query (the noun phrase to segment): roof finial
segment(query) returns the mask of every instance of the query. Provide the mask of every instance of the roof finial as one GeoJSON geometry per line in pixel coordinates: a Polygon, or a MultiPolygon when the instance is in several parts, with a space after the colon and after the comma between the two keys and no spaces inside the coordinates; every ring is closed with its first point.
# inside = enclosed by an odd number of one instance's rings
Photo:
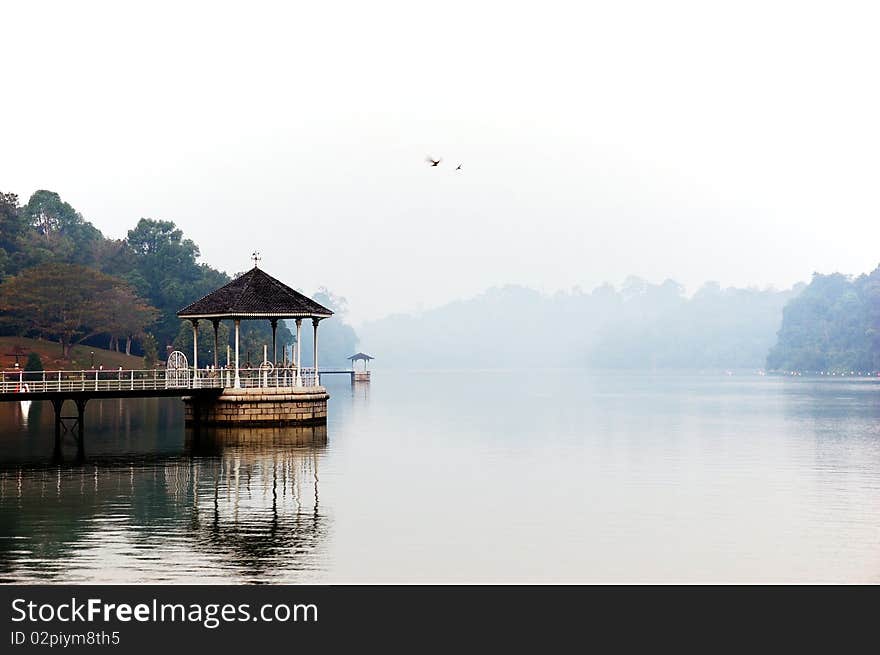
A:
{"type": "Polygon", "coordinates": [[[254,262],[254,268],[258,268],[258,262],[262,260],[261,259],[260,252],[258,251],[254,251],[251,256],[251,258],[254,262]]]}

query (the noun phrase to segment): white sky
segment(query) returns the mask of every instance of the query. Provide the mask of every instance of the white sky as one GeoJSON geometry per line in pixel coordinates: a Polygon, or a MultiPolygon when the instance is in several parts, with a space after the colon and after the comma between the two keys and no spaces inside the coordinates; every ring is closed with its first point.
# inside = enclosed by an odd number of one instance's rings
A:
{"type": "Polygon", "coordinates": [[[1,33],[0,188],[26,198],[39,187],[57,191],[107,235],[120,238],[141,216],[174,220],[201,248],[204,261],[230,272],[247,269],[251,250],[261,250],[266,271],[309,293],[321,284],[348,298],[354,323],[394,312],[425,308],[509,282],[549,291],[619,281],[632,273],[656,282],[670,276],[693,289],[709,278],[727,285],[787,286],[817,271],[866,272],[880,263],[880,95],[877,3],[681,2],[408,2],[203,3],[6,2],[1,33]],[[436,169],[423,162],[427,154],[444,158],[436,169]]]}

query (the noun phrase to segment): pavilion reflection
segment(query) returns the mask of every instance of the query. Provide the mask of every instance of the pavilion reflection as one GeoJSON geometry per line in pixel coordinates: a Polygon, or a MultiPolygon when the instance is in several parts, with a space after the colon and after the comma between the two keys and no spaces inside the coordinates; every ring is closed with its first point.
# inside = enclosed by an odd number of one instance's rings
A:
{"type": "Polygon", "coordinates": [[[201,428],[198,432],[188,431],[187,440],[199,466],[197,486],[200,490],[194,497],[192,530],[196,548],[214,554],[222,553],[229,565],[233,565],[250,580],[266,580],[295,570],[321,568],[314,555],[320,551],[327,536],[327,520],[320,508],[319,483],[320,454],[327,442],[327,425],[277,428],[201,428]]]}
{"type": "Polygon", "coordinates": [[[159,564],[166,549],[185,547],[192,561],[181,581],[195,581],[203,575],[233,581],[298,580],[303,572],[321,570],[329,529],[328,519],[320,504],[319,487],[320,461],[327,443],[327,426],[279,428],[201,428],[198,433],[186,432],[183,451],[167,456],[89,462],[81,466],[9,465],[0,472],[0,576],[4,582],[64,579],[66,564],[86,565],[78,555],[95,549],[97,544],[124,559],[124,567],[142,569],[142,580],[154,579],[159,575],[179,579],[159,564]],[[131,560],[131,552],[155,554],[155,559],[131,560]]]}

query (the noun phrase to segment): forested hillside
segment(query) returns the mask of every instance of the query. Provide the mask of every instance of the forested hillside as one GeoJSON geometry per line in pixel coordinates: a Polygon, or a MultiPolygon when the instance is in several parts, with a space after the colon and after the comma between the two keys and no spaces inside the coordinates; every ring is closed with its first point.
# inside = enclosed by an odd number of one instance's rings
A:
{"type": "Polygon", "coordinates": [[[716,282],[705,283],[692,297],[685,297],[682,288],[671,280],[657,286],[632,280],[620,292],[609,297],[608,322],[599,332],[586,357],[591,365],[606,368],[742,369],[763,369],[766,354],[773,344],[782,316],[784,306],[801,291],[802,285],[786,290],[743,288],[723,288],[716,282]]]}
{"type": "MultiPolygon", "coordinates": [[[[229,281],[231,276],[199,260],[199,247],[171,221],[141,218],[124,239],[108,239],[68,203],[55,192],[39,190],[22,206],[16,194],[0,192],[0,333],[58,340],[63,358],[69,358],[72,346],[81,343],[96,343],[115,350],[144,355],[149,363],[163,358],[168,348],[192,348],[191,326],[177,319],[176,311],[229,281]]],[[[339,317],[321,345],[321,355],[328,362],[339,361],[356,349],[356,335],[339,317]]],[[[272,342],[268,321],[243,321],[242,355],[261,362],[263,344],[272,342]]],[[[213,361],[213,339],[201,339],[199,351],[203,362],[213,361]]],[[[278,344],[293,343],[293,336],[283,322],[278,325],[278,344]]],[[[229,342],[229,326],[221,325],[221,345],[229,342]]]]}
{"type": "Polygon", "coordinates": [[[880,372],[880,266],[871,273],[852,278],[838,273],[828,275],[814,274],[812,280],[802,293],[785,307],[777,342],[767,357],[767,368],[776,370],[810,372],[880,372]]]}
{"type": "Polygon", "coordinates": [[[587,293],[578,289],[549,295],[517,286],[492,289],[472,299],[451,303],[415,316],[395,316],[364,325],[359,332],[365,348],[381,357],[384,365],[430,368],[505,367],[514,368],[553,367],[725,369],[738,368],[762,368],[781,321],[783,307],[801,288],[789,290],[722,288],[718,283],[707,283],[691,297],[685,295],[683,287],[670,279],[657,285],[632,276],[618,288],[606,283],[587,293]]]}

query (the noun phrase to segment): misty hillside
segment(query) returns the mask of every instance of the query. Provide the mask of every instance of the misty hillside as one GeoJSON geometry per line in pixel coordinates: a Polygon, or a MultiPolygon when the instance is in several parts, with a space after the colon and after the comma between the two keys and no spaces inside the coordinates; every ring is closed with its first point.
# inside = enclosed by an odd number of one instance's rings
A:
{"type": "Polygon", "coordinates": [[[778,341],[767,357],[767,365],[769,369],[815,372],[855,372],[880,371],[880,265],[873,272],[853,278],[839,273],[828,275],[814,274],[810,284],[785,308],[778,341]]]}
{"type": "Polygon", "coordinates": [[[468,300],[457,301],[418,315],[396,315],[365,324],[358,332],[362,348],[379,358],[376,364],[392,367],[426,368],[587,366],[617,368],[762,368],[780,325],[783,308],[803,287],[785,291],[726,288],[710,281],[688,299],[682,286],[671,280],[656,285],[631,276],[618,288],[606,283],[590,292],[577,290],[549,295],[518,286],[497,287],[468,300]]]}

